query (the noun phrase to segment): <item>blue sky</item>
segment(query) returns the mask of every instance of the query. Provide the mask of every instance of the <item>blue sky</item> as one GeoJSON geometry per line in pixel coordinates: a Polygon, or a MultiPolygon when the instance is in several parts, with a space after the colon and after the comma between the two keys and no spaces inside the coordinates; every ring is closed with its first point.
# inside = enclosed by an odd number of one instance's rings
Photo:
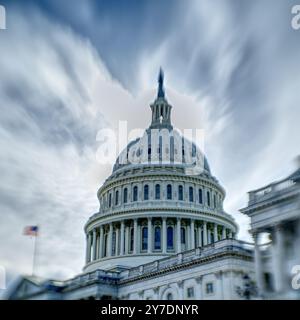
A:
{"type": "Polygon", "coordinates": [[[291,28],[291,8],[297,1],[169,1],[75,1],[25,1],[0,1],[7,10],[7,30],[0,31],[0,92],[1,110],[0,123],[1,169],[0,190],[0,264],[6,267],[10,275],[31,272],[32,240],[22,237],[22,230],[25,225],[38,223],[41,227],[37,273],[42,276],[62,279],[79,273],[84,263],[84,240],[83,225],[90,215],[98,210],[96,191],[112,168],[99,165],[94,157],[99,144],[96,140],[97,131],[108,125],[116,129],[118,120],[128,120],[130,128],[145,128],[151,119],[149,105],[154,99],[158,69],[162,66],[165,72],[167,98],[173,106],[173,123],[180,128],[202,128],[205,133],[204,149],[213,172],[227,191],[225,210],[234,216],[240,226],[239,238],[248,240],[249,220],[237,211],[247,203],[247,192],[288,174],[295,169],[293,159],[299,154],[300,78],[299,67],[300,45],[300,32],[291,28]]]}

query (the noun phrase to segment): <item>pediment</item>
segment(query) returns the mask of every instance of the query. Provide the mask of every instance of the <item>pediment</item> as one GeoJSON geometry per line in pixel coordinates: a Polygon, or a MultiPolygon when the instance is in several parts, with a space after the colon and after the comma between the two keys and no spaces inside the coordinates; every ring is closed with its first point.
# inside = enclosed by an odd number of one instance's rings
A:
{"type": "Polygon", "coordinates": [[[16,290],[12,293],[11,298],[14,299],[22,299],[25,297],[27,297],[35,294],[40,292],[42,290],[42,286],[28,279],[25,278],[21,280],[19,284],[16,288],[16,290]]]}

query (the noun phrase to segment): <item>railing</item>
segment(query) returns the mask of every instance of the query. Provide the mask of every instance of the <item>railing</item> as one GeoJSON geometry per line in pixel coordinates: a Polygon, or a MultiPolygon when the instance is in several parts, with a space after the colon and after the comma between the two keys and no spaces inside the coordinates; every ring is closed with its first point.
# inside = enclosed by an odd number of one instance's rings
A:
{"type": "Polygon", "coordinates": [[[203,258],[225,252],[237,252],[253,256],[253,244],[233,239],[229,239],[227,240],[222,240],[204,247],[199,247],[195,249],[187,251],[165,258],[120,272],[114,272],[110,271],[98,270],[89,273],[83,274],[62,283],[64,287],[70,288],[85,285],[90,282],[98,281],[107,282],[116,282],[122,279],[131,279],[143,275],[149,274],[169,268],[183,263],[187,263],[200,258],[203,258]]]}
{"type": "Polygon", "coordinates": [[[124,204],[112,207],[104,210],[102,209],[97,213],[90,217],[91,220],[99,216],[104,217],[107,215],[115,213],[115,212],[138,209],[138,210],[142,209],[146,209],[159,208],[163,210],[164,208],[168,208],[168,209],[172,208],[177,209],[175,208],[184,209],[193,209],[205,211],[210,213],[215,214],[231,219],[231,216],[225,212],[224,212],[222,207],[212,208],[202,204],[195,202],[182,201],[166,200],[159,200],[154,201],[150,200],[144,201],[131,202],[124,204]]]}
{"type": "Polygon", "coordinates": [[[265,187],[258,190],[253,191],[249,193],[249,204],[250,204],[256,201],[261,200],[267,199],[279,193],[289,189],[293,187],[296,183],[292,180],[285,180],[276,183],[270,184],[271,185],[265,187]]]}
{"type": "Polygon", "coordinates": [[[201,247],[181,253],[175,255],[170,257],[161,259],[154,262],[148,263],[131,269],[120,273],[121,279],[130,279],[135,277],[144,275],[163,270],[173,266],[178,265],[183,263],[187,263],[198,259],[208,257],[217,254],[225,252],[237,252],[253,256],[253,248],[254,244],[232,239],[228,240],[224,240],[208,245],[204,247],[201,247]]]}
{"type": "Polygon", "coordinates": [[[64,282],[64,286],[70,287],[79,286],[82,284],[86,284],[89,282],[93,282],[99,280],[105,282],[113,282],[118,280],[119,278],[119,274],[115,272],[106,271],[100,270],[96,270],[96,271],[85,274],[80,275],[72,279],[68,280],[64,282]]]}

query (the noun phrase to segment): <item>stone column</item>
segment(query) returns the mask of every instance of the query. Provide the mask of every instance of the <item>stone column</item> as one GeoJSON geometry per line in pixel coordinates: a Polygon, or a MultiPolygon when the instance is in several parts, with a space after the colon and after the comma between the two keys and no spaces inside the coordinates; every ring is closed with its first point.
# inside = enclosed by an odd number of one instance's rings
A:
{"type": "Polygon", "coordinates": [[[187,224],[186,229],[186,246],[185,250],[190,250],[191,246],[190,248],[190,239],[191,241],[190,237],[191,239],[190,235],[190,231],[191,229],[189,224],[187,224]]]}
{"type": "Polygon", "coordinates": [[[274,278],[275,290],[278,292],[282,292],[284,289],[285,284],[284,281],[284,277],[283,258],[284,260],[283,252],[284,248],[283,243],[284,245],[284,240],[283,229],[281,225],[276,225],[274,228],[272,242],[272,255],[274,270],[274,278]]]}
{"type": "Polygon", "coordinates": [[[181,252],[181,219],[179,218],[177,218],[177,229],[176,227],[177,233],[177,253],[181,252]]]}
{"type": "Polygon", "coordinates": [[[218,226],[215,222],[214,227],[214,242],[217,242],[218,240],[218,226]]]}
{"type": "Polygon", "coordinates": [[[201,247],[202,247],[202,238],[201,233],[202,235],[202,230],[200,226],[198,226],[198,246],[201,247]]]}
{"type": "Polygon", "coordinates": [[[167,252],[167,232],[166,221],[166,217],[163,217],[162,220],[162,252],[165,253],[167,252]]]}
{"type": "Polygon", "coordinates": [[[208,244],[207,237],[207,222],[204,221],[203,224],[203,244],[204,246],[208,244]]]}
{"type": "Polygon", "coordinates": [[[96,229],[94,229],[93,232],[93,243],[92,247],[93,249],[92,258],[94,262],[96,259],[96,253],[97,255],[96,246],[96,239],[97,241],[96,235],[97,237],[96,229]]]}
{"type": "Polygon", "coordinates": [[[86,236],[86,263],[89,263],[90,261],[90,249],[91,251],[90,244],[90,234],[89,232],[86,236]]]}
{"type": "Polygon", "coordinates": [[[195,248],[195,230],[194,232],[195,228],[194,221],[195,220],[191,219],[190,224],[190,248],[193,249],[195,248]]]}
{"type": "Polygon", "coordinates": [[[226,239],[226,229],[224,225],[222,228],[222,240],[226,239]]]}
{"type": "Polygon", "coordinates": [[[129,251],[129,226],[126,226],[125,229],[125,255],[128,255],[129,251]]]}
{"type": "Polygon", "coordinates": [[[147,243],[147,249],[148,253],[152,253],[153,244],[152,243],[152,218],[148,218],[148,231],[147,238],[148,236],[147,243]]]}
{"type": "Polygon", "coordinates": [[[122,256],[124,253],[124,244],[125,246],[124,239],[124,233],[125,229],[124,231],[125,227],[123,219],[121,222],[121,227],[120,234],[121,232],[120,238],[121,236],[120,243],[120,255],[122,256]]]}
{"type": "Polygon", "coordinates": [[[100,228],[100,234],[99,249],[99,258],[100,260],[103,256],[103,252],[104,238],[104,234],[103,225],[101,225],[100,228]]]}
{"type": "Polygon", "coordinates": [[[119,229],[120,228],[116,227],[116,232],[115,230],[116,234],[116,240],[115,251],[115,255],[118,256],[119,254],[119,229]]]}
{"type": "Polygon", "coordinates": [[[137,219],[134,219],[134,237],[133,250],[133,254],[137,254],[137,250],[138,242],[137,244],[138,238],[138,224],[137,219]]]}
{"type": "Polygon", "coordinates": [[[229,233],[229,239],[232,239],[232,230],[230,230],[229,233]]]}
{"type": "Polygon", "coordinates": [[[256,281],[259,295],[263,295],[264,291],[263,276],[262,263],[261,254],[259,246],[259,233],[254,233],[253,236],[255,244],[255,269],[256,281]]]}
{"type": "Polygon", "coordinates": [[[108,243],[108,248],[107,252],[108,250],[107,255],[108,257],[112,256],[112,242],[113,226],[111,222],[109,225],[108,243]]]}

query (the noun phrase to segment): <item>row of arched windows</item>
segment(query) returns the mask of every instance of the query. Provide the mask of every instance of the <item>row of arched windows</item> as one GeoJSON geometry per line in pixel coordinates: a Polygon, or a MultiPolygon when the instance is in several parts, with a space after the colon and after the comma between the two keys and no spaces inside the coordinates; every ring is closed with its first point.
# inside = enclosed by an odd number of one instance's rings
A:
{"type": "MultiPolygon", "coordinates": [[[[161,136],[159,137],[158,148],[156,149],[151,146],[151,144],[148,144],[148,149],[145,150],[148,154],[148,161],[151,161],[152,154],[156,156],[156,150],[159,158],[159,161],[162,161],[162,152],[164,148],[166,154],[170,154],[170,159],[171,163],[174,162],[174,155],[179,153],[176,147],[175,146],[174,141],[174,137],[172,136],[170,137],[170,141],[169,145],[166,143],[163,144],[163,137],[161,136]]],[[[186,162],[186,156],[190,157],[195,158],[197,154],[197,150],[195,145],[193,143],[192,147],[189,142],[185,141],[185,140],[183,137],[181,143],[182,144],[181,149],[182,162],[186,162]]],[[[138,158],[143,153],[143,149],[138,148],[136,152],[134,150],[133,152],[133,156],[135,156],[135,154],[138,158]]],[[[128,151],[127,153],[127,160],[128,158],[128,151]]],[[[180,149],[179,147],[179,151],[180,153],[180,149]]]]}
{"type": "MultiPolygon", "coordinates": [[[[161,226],[154,226],[154,250],[162,250],[162,233],[161,226]]],[[[167,226],[167,250],[174,250],[174,226],[167,226]]],[[[145,252],[148,248],[148,227],[144,226],[141,230],[141,250],[145,252]]],[[[129,251],[132,252],[134,248],[134,229],[132,228],[130,229],[129,246],[129,251]]],[[[116,232],[114,231],[112,235],[112,256],[116,255],[116,232]]],[[[104,257],[107,256],[108,240],[108,236],[107,232],[104,236],[104,257]]],[[[181,240],[185,245],[185,228],[181,227],[181,240]]]]}
{"type": "MultiPolygon", "coordinates": [[[[200,204],[204,204],[204,198],[203,191],[200,187],[198,190],[198,194],[195,194],[194,188],[190,186],[188,190],[188,198],[189,202],[194,202],[195,198],[195,195],[197,195],[196,201],[200,204]]],[[[217,208],[217,198],[215,194],[213,195],[213,199],[211,199],[211,192],[207,190],[206,195],[206,203],[208,207],[217,208]]],[[[171,184],[166,185],[166,200],[173,200],[173,188],[171,184]]],[[[161,185],[156,183],[155,188],[155,197],[154,195],[155,200],[161,200],[161,185]]],[[[184,190],[182,185],[178,185],[178,200],[183,202],[184,198],[184,190]]],[[[143,200],[149,200],[149,185],[144,185],[143,190],[143,200]]],[[[132,201],[134,202],[138,201],[138,186],[133,186],[132,201]]],[[[128,188],[124,188],[123,193],[123,202],[125,205],[128,201],[128,188]]],[[[119,189],[115,193],[114,201],[114,205],[118,206],[120,202],[119,189]]],[[[108,199],[108,207],[112,207],[112,193],[110,193],[108,199]]]]}

